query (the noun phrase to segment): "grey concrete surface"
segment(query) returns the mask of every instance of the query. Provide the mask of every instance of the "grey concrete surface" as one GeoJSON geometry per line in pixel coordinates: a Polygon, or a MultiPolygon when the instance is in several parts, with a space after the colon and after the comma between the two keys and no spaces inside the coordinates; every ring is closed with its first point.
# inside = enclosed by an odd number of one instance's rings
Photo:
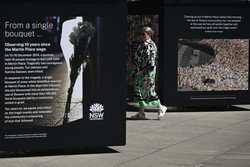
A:
{"type": "MultiPolygon", "coordinates": [[[[44,156],[26,157],[10,157],[0,158],[0,167],[250,167],[250,105],[244,105],[241,109],[225,111],[204,111],[191,110],[179,112],[175,111],[170,112],[161,120],[155,120],[157,113],[148,112],[147,116],[150,120],[127,121],[127,146],[110,147],[115,152],[99,153],[82,153],[71,155],[44,156]]],[[[135,112],[128,112],[127,117],[131,116],[135,112]]]]}

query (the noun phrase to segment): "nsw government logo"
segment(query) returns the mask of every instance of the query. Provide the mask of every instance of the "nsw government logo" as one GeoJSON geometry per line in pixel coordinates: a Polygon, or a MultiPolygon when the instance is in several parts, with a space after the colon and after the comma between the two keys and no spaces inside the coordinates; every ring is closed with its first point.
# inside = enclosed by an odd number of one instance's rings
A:
{"type": "Polygon", "coordinates": [[[98,103],[95,103],[91,105],[89,109],[91,112],[89,114],[89,119],[92,120],[104,120],[104,106],[102,104],[98,103]]]}

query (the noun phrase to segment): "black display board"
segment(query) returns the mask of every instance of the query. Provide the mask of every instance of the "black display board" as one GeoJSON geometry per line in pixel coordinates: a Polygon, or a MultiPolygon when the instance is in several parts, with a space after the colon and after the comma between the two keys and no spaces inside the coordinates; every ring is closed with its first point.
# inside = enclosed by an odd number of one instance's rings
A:
{"type": "Polygon", "coordinates": [[[250,7],[246,1],[196,1],[181,0],[177,1],[165,1],[164,10],[163,38],[164,48],[162,72],[161,78],[162,82],[162,88],[164,104],[176,106],[183,105],[189,105],[193,106],[202,105],[221,105],[244,104],[248,104],[250,99],[249,86],[249,39],[250,35],[249,30],[250,23],[249,12],[250,7]]]}
{"type": "Polygon", "coordinates": [[[100,2],[94,1],[51,2],[45,1],[38,3],[28,1],[21,3],[3,2],[0,7],[0,32],[1,36],[0,49],[0,91],[1,121],[0,150],[28,150],[67,149],[121,145],[125,145],[125,84],[125,66],[126,58],[125,54],[126,44],[126,15],[127,11],[126,2],[109,0],[100,2]]]}

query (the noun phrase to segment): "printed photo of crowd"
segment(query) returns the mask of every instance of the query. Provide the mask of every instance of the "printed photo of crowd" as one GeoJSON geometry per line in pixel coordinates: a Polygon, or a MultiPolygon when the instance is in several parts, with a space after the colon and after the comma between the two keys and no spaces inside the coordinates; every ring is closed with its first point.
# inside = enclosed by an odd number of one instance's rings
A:
{"type": "Polygon", "coordinates": [[[248,90],[248,82],[249,60],[249,39],[178,39],[178,66],[177,73],[178,91],[229,91],[244,90],[248,90]]]}

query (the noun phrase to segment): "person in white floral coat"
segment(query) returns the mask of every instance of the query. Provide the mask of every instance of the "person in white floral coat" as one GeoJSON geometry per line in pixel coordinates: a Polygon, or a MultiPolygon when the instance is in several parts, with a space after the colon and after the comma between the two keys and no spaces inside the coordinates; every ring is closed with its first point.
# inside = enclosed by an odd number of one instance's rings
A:
{"type": "Polygon", "coordinates": [[[149,106],[155,106],[159,107],[158,117],[159,119],[165,115],[167,108],[166,106],[162,105],[156,92],[155,89],[156,71],[157,65],[156,61],[157,57],[157,47],[151,37],[153,36],[153,30],[149,27],[143,27],[141,34],[142,43],[138,46],[137,50],[134,57],[134,63],[136,67],[134,74],[135,78],[134,85],[136,97],[136,100],[139,106],[139,112],[135,115],[130,118],[135,119],[143,119],[147,118],[145,116],[144,109],[149,106]]]}

